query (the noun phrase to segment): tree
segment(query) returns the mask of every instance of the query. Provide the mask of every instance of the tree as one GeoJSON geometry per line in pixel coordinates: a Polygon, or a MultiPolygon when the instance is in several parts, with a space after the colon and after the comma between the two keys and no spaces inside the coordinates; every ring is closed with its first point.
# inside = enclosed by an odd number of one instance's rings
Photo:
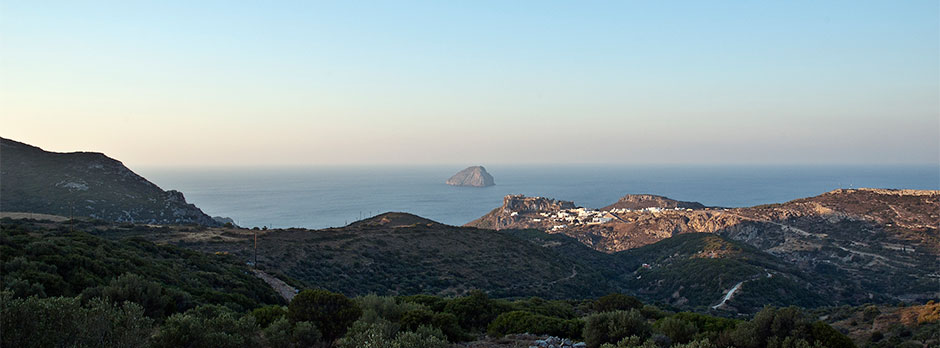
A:
{"type": "Polygon", "coordinates": [[[254,319],[251,315],[241,315],[223,306],[211,305],[205,305],[194,308],[183,313],[179,313],[169,316],[153,339],[153,347],[188,347],[192,348],[211,347],[241,347],[258,345],[259,332],[254,319]]]}
{"type": "Polygon", "coordinates": [[[276,321],[286,316],[287,312],[283,306],[275,305],[271,305],[267,306],[254,309],[251,314],[255,318],[256,322],[262,329],[267,327],[276,321]]]}
{"type": "Polygon", "coordinates": [[[646,320],[638,310],[634,309],[629,311],[618,311],[598,313],[587,317],[585,321],[585,326],[583,332],[583,336],[588,346],[594,348],[598,347],[605,343],[615,343],[625,338],[632,336],[637,336],[641,341],[651,336],[651,329],[646,320]]]}
{"type": "Polygon", "coordinates": [[[307,289],[297,294],[288,306],[288,319],[292,322],[310,322],[317,327],[325,340],[331,342],[343,336],[351,324],[359,318],[362,312],[355,302],[343,295],[325,290],[311,290],[307,289]]]}
{"type": "Polygon", "coordinates": [[[673,343],[682,344],[692,341],[698,331],[698,329],[694,323],[674,317],[668,317],[657,321],[654,325],[658,331],[670,338],[673,343]]]}
{"type": "Polygon", "coordinates": [[[468,329],[485,329],[488,323],[492,321],[498,314],[494,307],[493,303],[485,292],[478,290],[472,290],[468,296],[454,299],[448,302],[445,308],[445,312],[453,314],[457,317],[458,321],[463,328],[468,329]]]}
{"type": "Polygon", "coordinates": [[[145,347],[152,328],[152,320],[143,315],[143,308],[134,303],[128,302],[118,305],[102,299],[93,299],[83,306],[78,298],[64,297],[40,298],[36,297],[20,298],[11,298],[12,293],[5,291],[0,293],[0,307],[2,311],[0,318],[0,347],[80,347],[84,346],[133,347],[145,347]]]}

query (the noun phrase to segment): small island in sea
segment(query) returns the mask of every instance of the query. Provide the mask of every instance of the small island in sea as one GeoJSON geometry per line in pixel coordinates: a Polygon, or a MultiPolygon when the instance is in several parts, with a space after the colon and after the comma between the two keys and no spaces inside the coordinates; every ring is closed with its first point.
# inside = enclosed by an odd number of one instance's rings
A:
{"type": "Polygon", "coordinates": [[[451,177],[446,182],[446,184],[454,186],[485,187],[496,185],[493,178],[486,170],[483,166],[472,166],[462,170],[451,177]]]}

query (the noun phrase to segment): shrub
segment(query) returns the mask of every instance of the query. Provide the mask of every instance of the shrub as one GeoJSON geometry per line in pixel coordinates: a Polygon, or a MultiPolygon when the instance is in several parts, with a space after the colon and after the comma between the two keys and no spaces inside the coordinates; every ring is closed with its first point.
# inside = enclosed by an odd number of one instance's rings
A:
{"type": "Polygon", "coordinates": [[[374,322],[357,321],[352,324],[345,336],[337,341],[337,346],[341,348],[389,348],[391,339],[398,332],[398,326],[386,320],[381,319],[374,322]]]}
{"type": "Polygon", "coordinates": [[[825,323],[820,321],[817,321],[812,324],[811,330],[813,339],[824,346],[830,348],[854,348],[855,346],[851,339],[825,323]]]}
{"type": "Polygon", "coordinates": [[[292,334],[293,328],[291,323],[284,317],[275,320],[262,330],[263,335],[267,344],[267,346],[283,348],[290,347],[292,343],[292,334]]]}
{"type": "Polygon", "coordinates": [[[511,304],[511,310],[520,310],[552,317],[567,319],[574,318],[576,314],[571,304],[561,301],[550,301],[542,299],[538,297],[532,297],[525,300],[517,300],[511,304]]]}
{"type": "Polygon", "coordinates": [[[169,316],[153,339],[153,347],[189,347],[193,348],[206,347],[241,347],[258,345],[258,329],[252,315],[240,315],[225,307],[213,305],[204,305],[190,310],[184,313],[179,313],[169,316]]]}
{"type": "Polygon", "coordinates": [[[416,309],[404,313],[400,321],[401,328],[405,330],[416,330],[423,326],[427,326],[436,328],[442,331],[448,340],[453,342],[467,340],[471,339],[461,328],[457,320],[456,316],[450,313],[436,313],[426,309],[416,309]]]}
{"type": "Polygon", "coordinates": [[[489,324],[487,332],[489,336],[500,337],[514,333],[528,333],[540,335],[548,335],[572,338],[580,338],[581,331],[583,328],[583,321],[577,319],[573,320],[568,320],[541,315],[523,311],[514,311],[501,314],[489,324]]]}
{"type": "Polygon", "coordinates": [[[716,334],[728,330],[735,328],[738,323],[736,320],[711,316],[692,312],[679,312],[671,317],[692,323],[694,323],[701,333],[712,333],[716,334]]]}
{"type": "Polygon", "coordinates": [[[266,328],[274,322],[280,319],[285,317],[287,313],[286,309],[282,306],[274,305],[262,307],[253,310],[251,313],[255,319],[257,324],[262,328],[266,328]]]}
{"type": "Polygon", "coordinates": [[[771,347],[793,347],[819,345],[830,347],[855,347],[851,340],[825,323],[809,321],[799,309],[794,307],[784,308],[776,308],[768,306],[758,312],[751,321],[742,323],[719,340],[718,345],[732,345],[744,348],[771,347]]]}
{"type": "Polygon", "coordinates": [[[436,296],[421,294],[415,295],[400,297],[401,302],[415,303],[423,305],[436,312],[443,312],[448,301],[446,299],[436,296]]]}
{"type": "Polygon", "coordinates": [[[446,339],[444,339],[444,335],[439,329],[423,326],[412,332],[408,331],[404,332],[399,332],[390,345],[391,348],[446,348],[450,346],[446,339]]]}
{"type": "Polygon", "coordinates": [[[343,336],[349,326],[360,317],[361,311],[355,302],[342,295],[325,290],[304,290],[296,295],[288,306],[288,319],[295,323],[307,321],[313,323],[319,330],[325,340],[331,342],[338,338],[343,336]]]}
{"type": "Polygon", "coordinates": [[[142,307],[134,303],[127,302],[117,305],[101,299],[92,299],[83,307],[78,298],[61,297],[43,298],[31,297],[14,299],[11,292],[2,292],[0,296],[0,308],[3,312],[0,316],[0,347],[64,347],[81,346],[139,347],[146,346],[148,338],[152,330],[152,320],[144,316],[142,307]]]}
{"type": "Polygon", "coordinates": [[[618,311],[597,313],[586,318],[583,332],[583,336],[588,346],[594,348],[598,347],[605,343],[614,343],[631,336],[636,336],[641,340],[649,337],[651,333],[651,328],[639,311],[635,309],[628,311],[618,311]]]}
{"type": "Polygon", "coordinates": [[[354,299],[362,311],[360,319],[369,322],[373,322],[379,319],[385,319],[393,322],[397,322],[401,320],[402,315],[406,312],[419,309],[426,309],[427,307],[423,305],[411,302],[397,302],[394,297],[386,296],[379,296],[374,294],[370,294],[354,299]]]}
{"type": "Polygon", "coordinates": [[[648,339],[644,341],[638,336],[630,336],[622,339],[615,344],[611,343],[605,343],[600,346],[600,348],[660,348],[652,340],[648,339]]]}
{"type": "Polygon", "coordinates": [[[672,346],[671,348],[717,348],[717,346],[711,342],[706,339],[698,340],[683,344],[677,344],[672,346]]]}
{"type": "Polygon", "coordinates": [[[322,340],[322,334],[314,324],[310,322],[297,322],[293,329],[292,340],[300,347],[309,347],[314,345],[322,340]]]}
{"type": "Polygon", "coordinates": [[[457,298],[449,301],[445,307],[445,312],[450,313],[456,316],[459,323],[463,328],[472,330],[485,329],[488,323],[492,321],[497,315],[497,314],[492,302],[485,293],[479,290],[472,290],[468,296],[457,298]]]}
{"type": "Polygon", "coordinates": [[[669,315],[664,311],[657,307],[652,305],[643,305],[640,309],[641,314],[647,319],[656,320],[661,319],[669,315]]]}
{"type": "Polygon", "coordinates": [[[674,343],[684,344],[693,340],[698,331],[697,327],[694,323],[674,317],[667,317],[656,322],[654,326],[657,330],[668,337],[674,343]]]}
{"type": "Polygon", "coordinates": [[[643,304],[641,301],[634,297],[617,293],[613,293],[601,297],[593,302],[592,309],[597,312],[605,312],[621,310],[628,310],[641,308],[643,304]]]}

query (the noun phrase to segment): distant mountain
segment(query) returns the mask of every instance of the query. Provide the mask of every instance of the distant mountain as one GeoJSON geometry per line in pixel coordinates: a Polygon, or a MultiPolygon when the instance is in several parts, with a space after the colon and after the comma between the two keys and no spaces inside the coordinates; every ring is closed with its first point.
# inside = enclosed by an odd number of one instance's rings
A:
{"type": "Polygon", "coordinates": [[[911,190],[858,189],[835,191],[786,203],[734,209],[710,208],[688,210],[681,207],[622,211],[589,209],[551,206],[536,210],[514,210],[512,196],[508,196],[503,206],[472,222],[468,226],[507,229],[535,228],[546,232],[566,234],[597,250],[611,253],[637,248],[686,233],[707,232],[742,242],[778,258],[808,274],[823,275],[816,286],[829,290],[827,298],[850,303],[860,303],[864,301],[917,301],[940,297],[940,289],[936,287],[940,266],[935,262],[940,255],[940,234],[937,229],[940,218],[940,191],[911,190]]]}
{"type": "Polygon", "coordinates": [[[0,210],[7,212],[24,212],[95,218],[111,221],[162,224],[195,224],[215,226],[220,224],[195,206],[186,202],[182,193],[173,190],[165,191],[130,170],[121,163],[100,153],[90,152],[56,153],[8,139],[0,138],[0,210]]]}
{"type": "Polygon", "coordinates": [[[472,166],[460,171],[447,180],[446,184],[454,186],[486,187],[495,185],[493,177],[481,166],[472,166]]]}

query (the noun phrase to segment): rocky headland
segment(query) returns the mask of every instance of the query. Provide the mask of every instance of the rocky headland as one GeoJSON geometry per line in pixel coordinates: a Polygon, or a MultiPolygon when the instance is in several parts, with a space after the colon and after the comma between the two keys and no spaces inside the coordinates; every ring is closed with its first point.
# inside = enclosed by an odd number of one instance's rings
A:
{"type": "Polygon", "coordinates": [[[56,153],[9,139],[0,138],[0,208],[5,212],[39,213],[66,216],[85,217],[110,221],[161,224],[193,224],[216,226],[221,224],[192,204],[187,203],[182,193],[174,190],[166,191],[130,170],[120,162],[101,153],[89,152],[56,153]]]}

